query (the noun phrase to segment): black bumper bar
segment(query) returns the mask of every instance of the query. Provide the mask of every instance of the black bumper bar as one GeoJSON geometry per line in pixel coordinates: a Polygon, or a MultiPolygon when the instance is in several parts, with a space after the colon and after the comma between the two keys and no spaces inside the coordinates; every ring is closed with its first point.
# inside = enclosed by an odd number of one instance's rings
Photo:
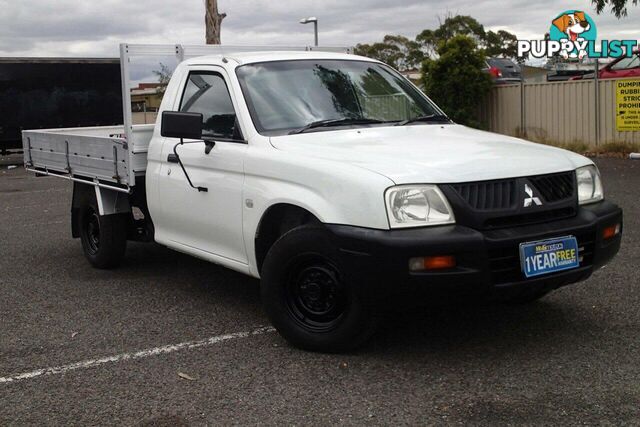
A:
{"type": "Polygon", "coordinates": [[[379,230],[340,225],[328,225],[344,258],[348,274],[360,282],[385,294],[393,290],[414,289],[458,291],[476,294],[495,294],[519,292],[537,287],[552,289],[587,279],[593,271],[610,261],[619,250],[622,233],[605,241],[603,231],[606,227],[622,223],[622,210],[612,203],[606,201],[581,207],[575,217],[546,223],[485,231],[480,231],[460,225],[394,230],[379,230]],[[581,262],[578,268],[534,278],[527,279],[520,270],[519,243],[568,236],[575,236],[578,240],[581,262]],[[456,267],[446,270],[409,272],[409,259],[415,257],[453,255],[456,259],[456,267]]]}

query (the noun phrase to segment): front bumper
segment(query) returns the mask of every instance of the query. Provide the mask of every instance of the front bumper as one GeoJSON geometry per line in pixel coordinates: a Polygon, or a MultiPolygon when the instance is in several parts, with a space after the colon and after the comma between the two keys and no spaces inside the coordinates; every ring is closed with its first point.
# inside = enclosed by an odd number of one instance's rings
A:
{"type": "Polygon", "coordinates": [[[412,291],[416,290],[458,292],[466,294],[487,294],[497,298],[530,291],[534,288],[553,289],[587,279],[593,271],[604,265],[615,256],[620,246],[622,233],[604,241],[603,228],[617,224],[622,225],[622,210],[613,203],[605,201],[595,204],[579,207],[576,217],[539,224],[483,231],[459,225],[396,230],[378,230],[342,225],[328,225],[339,247],[349,276],[370,289],[374,289],[384,295],[398,291],[412,291]],[[575,236],[579,244],[580,267],[527,280],[521,270],[519,252],[519,243],[570,235],[575,236]],[[410,257],[454,255],[458,264],[453,269],[423,272],[409,272],[410,257]]]}

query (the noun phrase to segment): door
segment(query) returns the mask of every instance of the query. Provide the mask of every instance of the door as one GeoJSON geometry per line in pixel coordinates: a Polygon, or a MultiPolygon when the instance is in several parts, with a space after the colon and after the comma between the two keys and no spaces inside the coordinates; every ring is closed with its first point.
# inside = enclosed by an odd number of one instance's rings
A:
{"type": "Polygon", "coordinates": [[[203,141],[186,140],[184,145],[177,146],[177,152],[194,186],[207,188],[206,192],[196,190],[190,186],[179,164],[167,161],[179,139],[165,137],[162,158],[164,163],[159,184],[159,192],[162,206],[162,233],[166,240],[246,264],[247,258],[242,235],[242,190],[244,179],[243,165],[247,147],[242,135],[223,70],[211,67],[206,70],[191,71],[186,80],[179,107],[180,111],[201,113],[203,117],[203,138],[216,141],[209,154],[205,153],[205,145],[203,141]]]}

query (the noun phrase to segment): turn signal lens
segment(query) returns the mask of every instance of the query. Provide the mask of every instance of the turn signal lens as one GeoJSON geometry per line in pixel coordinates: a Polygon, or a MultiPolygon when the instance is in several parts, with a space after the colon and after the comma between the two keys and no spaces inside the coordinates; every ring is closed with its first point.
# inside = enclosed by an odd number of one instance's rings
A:
{"type": "Polygon", "coordinates": [[[431,256],[429,257],[425,257],[411,258],[409,261],[409,267],[410,271],[418,271],[433,270],[448,269],[456,267],[456,261],[454,256],[431,256]]]}
{"type": "Polygon", "coordinates": [[[603,231],[603,238],[606,240],[614,237],[620,234],[621,227],[619,223],[617,224],[612,226],[606,227],[603,231]]]}

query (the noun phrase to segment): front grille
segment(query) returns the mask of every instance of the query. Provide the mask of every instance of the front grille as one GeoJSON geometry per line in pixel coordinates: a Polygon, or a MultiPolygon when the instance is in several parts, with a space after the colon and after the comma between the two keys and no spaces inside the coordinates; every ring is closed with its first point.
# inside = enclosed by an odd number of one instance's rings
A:
{"type": "MultiPolygon", "coordinates": [[[[497,247],[489,250],[489,260],[492,280],[495,285],[511,283],[522,281],[526,279],[522,272],[520,263],[519,244],[502,247],[497,247]]],[[[577,238],[579,250],[580,267],[592,265],[595,242],[594,234],[583,234],[574,236],[577,238]]],[[[548,275],[553,276],[554,272],[548,275]]]]}
{"type": "Polygon", "coordinates": [[[452,185],[453,189],[474,209],[479,210],[500,210],[514,208],[516,200],[516,183],[514,179],[507,180],[487,181],[481,182],[457,184],[452,185]]]}
{"type": "Polygon", "coordinates": [[[503,179],[499,180],[449,184],[441,186],[453,208],[458,223],[479,230],[486,230],[519,226],[559,220],[574,217],[578,210],[575,173],[571,171],[544,175],[503,179]]]}
{"type": "Polygon", "coordinates": [[[546,202],[553,203],[572,197],[574,193],[575,181],[573,172],[565,172],[556,174],[538,176],[530,177],[529,179],[543,197],[546,202]]]}
{"type": "Polygon", "coordinates": [[[563,219],[570,218],[576,215],[576,209],[573,207],[567,207],[558,209],[509,216],[488,218],[484,223],[484,229],[494,229],[526,225],[536,224],[563,219]]]}
{"type": "MultiPolygon", "coordinates": [[[[455,184],[451,186],[474,210],[504,210],[513,208],[516,204],[517,194],[517,179],[500,180],[455,184]]],[[[573,171],[554,174],[529,177],[527,179],[532,183],[542,196],[545,202],[550,203],[558,202],[572,197],[574,193],[575,183],[573,171]]]]}

